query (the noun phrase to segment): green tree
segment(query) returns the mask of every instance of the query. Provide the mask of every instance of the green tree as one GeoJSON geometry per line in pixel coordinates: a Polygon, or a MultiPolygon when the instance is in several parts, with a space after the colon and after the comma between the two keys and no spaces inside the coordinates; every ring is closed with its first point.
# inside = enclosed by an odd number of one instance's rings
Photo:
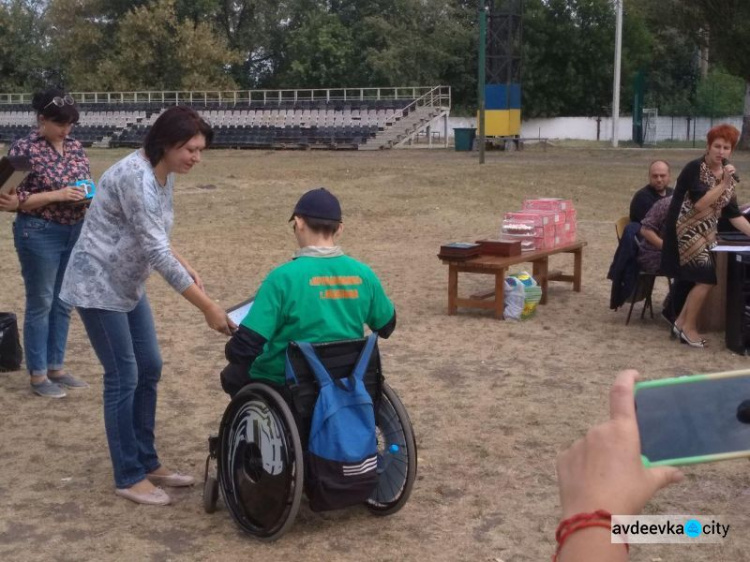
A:
{"type": "Polygon", "coordinates": [[[227,48],[225,42],[215,34],[212,26],[204,22],[195,23],[187,19],[181,20],[177,17],[174,0],[161,0],[150,6],[142,6],[127,13],[119,23],[114,39],[113,52],[100,63],[98,70],[99,82],[104,90],[173,90],[230,89],[236,86],[227,71],[229,65],[240,60],[239,56],[227,48]]]}
{"type": "Polygon", "coordinates": [[[721,67],[713,67],[705,77],[699,81],[696,93],[696,113],[703,116],[714,117],[724,117],[742,114],[744,101],[745,85],[744,81],[740,78],[727,73],[721,67]]]}
{"type": "Polygon", "coordinates": [[[686,33],[676,24],[679,20],[672,5],[668,2],[654,2],[650,0],[628,0],[625,5],[626,9],[625,18],[626,27],[632,20],[640,21],[645,30],[648,52],[642,65],[647,74],[646,106],[657,107],[662,114],[671,115],[693,115],[696,90],[699,78],[699,70],[697,62],[698,46],[690,34],[686,33]]]}
{"type": "MultiPolygon", "coordinates": [[[[464,27],[468,22],[462,18],[463,14],[453,1],[433,0],[427,3],[416,0],[395,0],[390,8],[378,13],[370,13],[363,18],[355,35],[359,44],[357,51],[363,54],[362,69],[368,73],[367,78],[370,85],[411,86],[428,86],[444,82],[452,76],[460,77],[461,73],[456,71],[456,67],[465,67],[476,51],[475,40],[471,29],[464,27]]],[[[469,71],[476,74],[475,66],[469,71]]]]}
{"type": "Polygon", "coordinates": [[[43,6],[41,2],[33,0],[13,0],[0,3],[0,91],[11,92],[24,92],[44,86],[50,79],[55,80],[55,76],[51,76],[44,50],[44,31],[45,24],[41,14],[43,6]]]}
{"type": "Polygon", "coordinates": [[[584,115],[594,116],[606,114],[612,98],[612,82],[614,50],[614,14],[611,4],[605,0],[527,0],[524,33],[524,72],[523,79],[524,113],[529,116],[584,115]]]}
{"type": "Polygon", "coordinates": [[[428,3],[421,0],[375,0],[368,2],[349,0],[295,0],[289,3],[282,40],[273,50],[276,75],[269,83],[283,87],[313,87],[422,86],[443,83],[452,84],[462,91],[475,87],[475,44],[476,6],[471,14],[472,21],[467,20],[463,4],[454,0],[433,0],[428,3]]]}
{"type": "Polygon", "coordinates": [[[101,90],[102,86],[99,82],[99,66],[114,47],[114,25],[103,20],[102,15],[102,6],[100,0],[51,0],[45,14],[49,44],[49,64],[61,77],[61,82],[70,91],[90,91],[101,90]]]}
{"type": "Polygon", "coordinates": [[[671,0],[674,10],[681,15],[683,28],[686,33],[692,33],[695,40],[707,46],[711,61],[721,65],[730,73],[744,80],[745,87],[742,135],[740,141],[740,149],[750,149],[750,43],[747,39],[750,35],[750,3],[745,0],[671,0]]]}
{"type": "Polygon", "coordinates": [[[286,41],[292,20],[291,13],[297,0],[278,1],[274,0],[224,0],[219,3],[214,19],[216,26],[232,51],[239,53],[240,59],[231,64],[231,74],[236,84],[242,88],[273,87],[275,78],[281,68],[286,41]]]}
{"type": "Polygon", "coordinates": [[[290,30],[286,44],[286,67],[279,70],[278,84],[288,87],[318,88],[359,86],[352,82],[352,64],[354,60],[354,46],[351,29],[347,28],[336,15],[316,10],[307,13],[296,29],[290,30]]]}

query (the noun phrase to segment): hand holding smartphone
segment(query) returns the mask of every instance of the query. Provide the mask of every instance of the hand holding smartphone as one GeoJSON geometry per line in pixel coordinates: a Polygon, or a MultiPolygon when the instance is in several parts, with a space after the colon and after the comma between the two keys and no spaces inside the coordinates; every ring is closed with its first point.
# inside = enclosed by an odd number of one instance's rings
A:
{"type": "Polygon", "coordinates": [[[750,457],[750,369],[639,382],[635,387],[636,416],[640,435],[642,459],[646,466],[676,466],[750,457]]]}
{"type": "Polygon", "coordinates": [[[94,181],[86,178],[82,180],[78,180],[72,183],[68,184],[68,187],[77,188],[83,192],[83,199],[73,201],[72,204],[78,205],[85,204],[89,204],[93,198],[96,192],[96,187],[94,181]]]}

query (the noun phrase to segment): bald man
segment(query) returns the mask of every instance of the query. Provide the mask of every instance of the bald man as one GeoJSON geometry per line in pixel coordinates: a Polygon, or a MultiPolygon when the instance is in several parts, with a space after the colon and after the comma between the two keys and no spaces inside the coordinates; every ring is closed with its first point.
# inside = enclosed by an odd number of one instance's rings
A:
{"type": "Polygon", "coordinates": [[[631,202],[630,209],[630,218],[631,222],[641,223],[644,217],[655,203],[666,197],[671,196],[674,190],[668,186],[670,181],[670,167],[667,161],[661,160],[657,160],[652,162],[649,168],[649,184],[636,192],[631,202]]]}

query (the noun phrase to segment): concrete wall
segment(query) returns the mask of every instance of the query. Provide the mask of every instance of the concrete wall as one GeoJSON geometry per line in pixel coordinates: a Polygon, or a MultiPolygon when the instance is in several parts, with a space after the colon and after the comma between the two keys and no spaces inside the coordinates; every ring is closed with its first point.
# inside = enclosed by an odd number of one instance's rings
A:
{"type": "MultiPolygon", "coordinates": [[[[521,136],[527,138],[568,139],[583,140],[597,140],[597,118],[575,117],[560,117],[547,119],[532,119],[523,121],[521,136]]],[[[682,140],[691,140],[694,134],[696,140],[700,141],[704,140],[707,132],[712,126],[721,123],[729,123],[741,130],[742,124],[742,116],[718,119],[703,117],[690,119],[690,131],[688,137],[688,122],[686,117],[658,116],[655,128],[650,126],[647,141],[682,140]]],[[[622,141],[632,141],[632,116],[622,116],[619,121],[618,138],[622,141]]],[[[453,128],[476,127],[476,118],[449,117],[449,136],[453,137],[453,128]]],[[[602,118],[599,125],[599,140],[610,140],[612,136],[612,118],[602,118]]],[[[443,130],[437,127],[437,131],[443,130]]]]}

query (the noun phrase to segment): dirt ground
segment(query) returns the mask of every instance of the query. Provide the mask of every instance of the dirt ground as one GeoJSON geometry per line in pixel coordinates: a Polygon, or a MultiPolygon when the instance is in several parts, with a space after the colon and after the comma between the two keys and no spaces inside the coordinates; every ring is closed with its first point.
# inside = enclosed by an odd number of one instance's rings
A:
{"type": "MultiPolygon", "coordinates": [[[[411,499],[400,513],[379,519],[359,508],[318,515],[303,506],[292,530],[275,544],[261,544],[240,533],[222,504],[213,516],[203,513],[200,486],[172,493],[175,504],[167,508],[141,507],[116,497],[103,425],[101,371],[77,316],[72,320],[67,367],[92,385],[57,402],[32,396],[23,372],[0,374],[0,561],[206,560],[542,561],[550,558],[559,511],[554,465],[555,455],[608,414],[608,389],[617,370],[632,366],[650,378],[747,367],[748,360],[724,349],[722,334],[716,334],[709,350],[691,350],[670,340],[662,320],[635,320],[625,327],[625,311],[611,312],[606,274],[615,246],[614,220],[626,213],[631,194],[646,183],[647,164],[657,156],[674,162],[674,174],[701,151],[557,149],[490,154],[481,168],[474,155],[447,151],[405,150],[373,153],[210,151],[196,171],[177,179],[174,245],[201,272],[210,296],[228,307],[254,293],[269,269],[289,258],[296,246],[286,220],[298,196],[309,188],[325,185],[341,198],[345,217],[344,249],[373,266],[398,308],[398,327],[392,338],[381,343],[385,374],[410,412],[419,447],[419,475],[411,499]],[[522,200],[532,195],[572,198],[578,211],[580,237],[586,240],[582,294],[571,292],[569,284],[551,283],[549,303],[533,319],[520,323],[498,321],[483,311],[465,311],[447,316],[447,268],[435,257],[441,243],[472,240],[497,234],[503,212],[519,209],[522,200]]],[[[215,433],[227,401],[218,384],[225,338],[208,330],[200,314],[154,274],[148,285],[165,364],[157,416],[157,443],[164,465],[202,477],[207,435],[215,433]]],[[[685,482],[661,493],[647,508],[648,513],[723,515],[733,528],[724,545],[716,546],[651,545],[631,548],[633,561],[749,561],[750,465],[744,460],[688,468],[685,482]]],[[[0,215],[0,308],[23,316],[24,292],[11,235],[12,215],[0,215]]],[[[127,152],[90,150],[95,178],[127,152]]],[[[491,277],[470,276],[460,279],[462,293],[492,287],[491,277]]],[[[572,258],[563,255],[550,266],[569,270],[572,258]]],[[[750,169],[750,156],[736,157],[740,173],[750,169]]],[[[750,201],[744,181],[740,186],[740,202],[750,201]]],[[[657,285],[655,302],[661,302],[666,287],[657,285]]]]}

